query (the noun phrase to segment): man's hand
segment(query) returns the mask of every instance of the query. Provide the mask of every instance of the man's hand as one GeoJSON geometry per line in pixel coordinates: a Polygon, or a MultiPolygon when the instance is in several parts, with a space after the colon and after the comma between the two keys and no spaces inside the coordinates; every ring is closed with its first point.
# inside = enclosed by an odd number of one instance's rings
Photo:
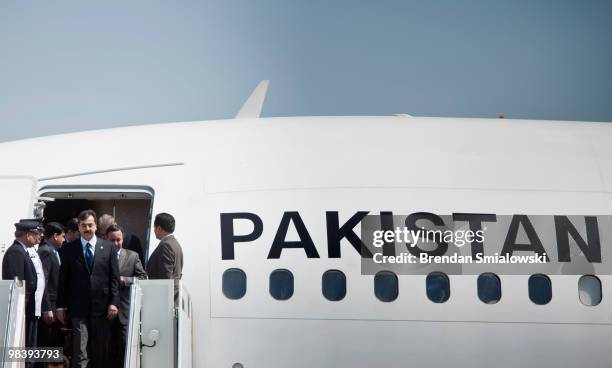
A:
{"type": "Polygon", "coordinates": [[[63,310],[57,310],[56,312],[56,316],[58,320],[59,320],[62,325],[65,325],[65,311],[63,310]]]}
{"type": "Polygon", "coordinates": [[[120,284],[121,286],[125,286],[125,281],[124,276],[120,276],[120,284]]]}
{"type": "Polygon", "coordinates": [[[54,316],[52,311],[46,311],[48,312],[44,312],[43,316],[43,320],[47,325],[51,325],[54,319],[54,316]]]}
{"type": "Polygon", "coordinates": [[[110,304],[108,307],[107,319],[109,320],[113,320],[117,316],[118,312],[118,308],[114,305],[110,304]]]}

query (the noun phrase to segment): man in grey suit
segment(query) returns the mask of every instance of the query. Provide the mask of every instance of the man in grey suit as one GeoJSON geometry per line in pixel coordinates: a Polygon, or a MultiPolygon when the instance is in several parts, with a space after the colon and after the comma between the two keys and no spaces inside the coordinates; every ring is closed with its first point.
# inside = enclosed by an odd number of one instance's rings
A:
{"type": "Polygon", "coordinates": [[[149,258],[147,266],[147,272],[150,279],[174,279],[174,293],[175,303],[178,303],[178,285],[182,275],[183,261],[183,255],[181,246],[174,236],[173,233],[175,229],[175,220],[173,216],[167,213],[161,213],[156,215],[154,222],[154,231],[156,238],[161,241],[149,258]]]}
{"type": "Polygon", "coordinates": [[[130,291],[135,278],[140,279],[146,279],[147,275],[143,268],[139,257],[136,252],[123,248],[124,230],[115,223],[106,228],[106,237],[115,247],[117,251],[118,257],[120,280],[120,302],[118,318],[114,321],[113,328],[113,341],[115,358],[113,363],[115,367],[120,368],[124,367],[126,340],[128,327],[130,303],[130,291]]]}

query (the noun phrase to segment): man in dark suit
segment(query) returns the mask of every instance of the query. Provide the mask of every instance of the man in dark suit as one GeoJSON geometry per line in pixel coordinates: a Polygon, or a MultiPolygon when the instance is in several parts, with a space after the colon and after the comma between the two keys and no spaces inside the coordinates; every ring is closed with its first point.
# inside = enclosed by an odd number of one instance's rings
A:
{"type": "Polygon", "coordinates": [[[15,234],[15,241],[6,251],[2,261],[2,280],[14,280],[15,277],[23,281],[25,286],[26,337],[26,346],[31,347],[36,347],[36,338],[35,340],[37,326],[35,314],[35,294],[37,287],[37,276],[35,268],[27,249],[32,247],[39,242],[39,232],[40,222],[36,220],[21,220],[15,224],[16,229],[15,234]]]}
{"type": "Polygon", "coordinates": [[[63,346],[63,339],[61,331],[61,326],[56,317],[56,310],[57,294],[61,261],[60,260],[60,251],[65,239],[65,233],[64,228],[60,223],[54,222],[49,222],[44,229],[44,235],[45,239],[38,249],[38,254],[43,266],[46,284],[42,302],[42,318],[39,324],[39,346],[44,347],[59,347],[63,346]]]}
{"type": "Polygon", "coordinates": [[[117,250],[118,255],[120,278],[120,296],[119,317],[114,321],[113,328],[113,337],[115,358],[114,367],[121,368],[124,366],[126,341],[128,327],[130,303],[130,291],[135,278],[140,279],[146,279],[147,275],[143,268],[137,253],[123,248],[124,231],[118,225],[114,224],[108,227],[106,231],[106,238],[114,245],[117,250]]]}
{"type": "Polygon", "coordinates": [[[78,216],[81,237],[63,246],[62,253],[57,304],[57,316],[61,323],[65,323],[66,313],[70,314],[73,337],[73,366],[81,368],[105,368],[110,366],[109,347],[111,332],[111,321],[117,317],[119,301],[119,274],[117,253],[111,242],[95,237],[96,225],[96,213],[92,210],[84,210],[78,216]]]}
{"type": "Polygon", "coordinates": [[[150,279],[174,279],[174,289],[175,303],[178,303],[178,285],[182,275],[183,261],[183,256],[182,249],[179,243],[175,238],[173,234],[175,227],[175,220],[173,216],[167,213],[161,213],[155,216],[154,225],[154,231],[156,238],[161,241],[150,257],[147,266],[147,273],[150,279]]]}
{"type": "Polygon", "coordinates": [[[65,234],[66,242],[70,242],[80,238],[79,227],[79,223],[77,218],[72,218],[67,221],[67,222],[65,226],[65,234]]]}

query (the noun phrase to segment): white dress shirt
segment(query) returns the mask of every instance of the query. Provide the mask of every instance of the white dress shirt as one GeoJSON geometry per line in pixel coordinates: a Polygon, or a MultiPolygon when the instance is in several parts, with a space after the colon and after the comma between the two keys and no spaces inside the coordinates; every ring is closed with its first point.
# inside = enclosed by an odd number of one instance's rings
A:
{"type": "Polygon", "coordinates": [[[82,237],[80,238],[82,246],[83,254],[86,259],[86,251],[87,245],[88,243],[92,245],[92,253],[95,257],[95,247],[97,242],[97,238],[94,233],[92,239],[88,241],[82,237]]]}
{"type": "Polygon", "coordinates": [[[45,287],[45,278],[42,263],[35,249],[32,247],[26,249],[34,265],[36,271],[37,277],[37,288],[35,294],[35,316],[40,317],[41,315],[41,305],[45,287]]]}

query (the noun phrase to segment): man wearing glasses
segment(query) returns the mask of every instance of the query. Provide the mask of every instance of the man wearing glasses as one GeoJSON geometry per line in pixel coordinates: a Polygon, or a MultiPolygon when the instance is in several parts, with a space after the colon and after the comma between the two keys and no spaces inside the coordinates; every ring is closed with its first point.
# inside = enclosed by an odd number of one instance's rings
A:
{"type": "Polygon", "coordinates": [[[15,241],[7,250],[3,258],[2,265],[2,280],[13,280],[15,277],[24,282],[25,286],[26,329],[26,346],[31,347],[36,347],[36,330],[37,326],[35,314],[35,294],[37,287],[37,276],[35,267],[27,249],[33,248],[39,241],[39,230],[41,226],[40,221],[33,219],[24,219],[15,224],[15,241]]]}

